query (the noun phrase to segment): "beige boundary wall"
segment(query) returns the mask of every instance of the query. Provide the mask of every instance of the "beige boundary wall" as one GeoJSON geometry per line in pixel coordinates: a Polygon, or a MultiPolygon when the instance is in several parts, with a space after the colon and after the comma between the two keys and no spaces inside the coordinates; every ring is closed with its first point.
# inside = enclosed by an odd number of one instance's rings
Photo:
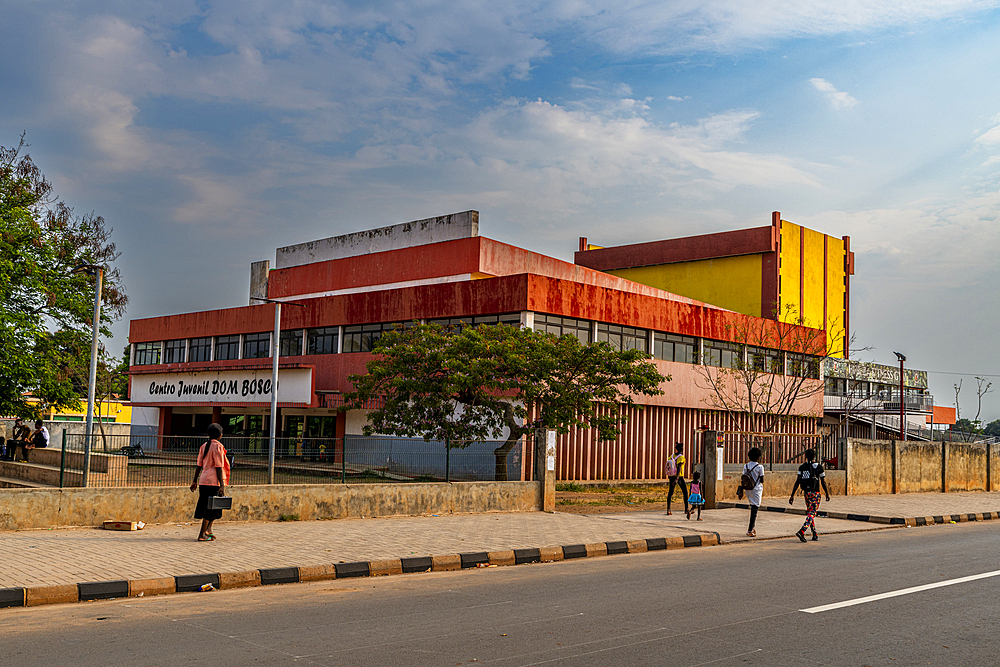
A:
{"type": "MultiPolygon", "coordinates": [[[[226,491],[233,497],[234,510],[224,513],[223,521],[274,521],[285,515],[295,515],[301,520],[399,516],[412,516],[426,514],[536,511],[543,508],[541,483],[518,481],[386,484],[231,486],[226,491]]],[[[65,526],[99,526],[106,520],[141,521],[148,523],[170,523],[192,521],[197,495],[185,487],[138,487],[129,488],[0,489],[0,530],[9,530],[65,526]]]]}
{"type": "Polygon", "coordinates": [[[850,439],[845,442],[845,456],[847,467],[847,493],[853,495],[929,492],[990,491],[1000,488],[1000,444],[906,441],[887,441],[850,439]]]}
{"type": "MultiPolygon", "coordinates": [[[[776,498],[789,498],[797,476],[797,471],[767,471],[765,466],[763,497],[776,498]]],[[[741,477],[741,472],[725,472],[723,476],[722,485],[718,492],[717,501],[738,501],[736,493],[741,477]]],[[[826,482],[831,495],[846,495],[846,470],[827,470],[826,475],[826,482]]],[[[801,506],[802,500],[802,495],[799,491],[797,503],[801,506]]]]}

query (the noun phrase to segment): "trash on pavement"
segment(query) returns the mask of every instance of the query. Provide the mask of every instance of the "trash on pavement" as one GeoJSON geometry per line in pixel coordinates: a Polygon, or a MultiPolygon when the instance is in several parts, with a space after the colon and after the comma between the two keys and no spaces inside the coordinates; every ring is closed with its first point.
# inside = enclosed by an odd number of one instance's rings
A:
{"type": "Polygon", "coordinates": [[[103,521],[103,528],[106,530],[131,531],[142,530],[146,524],[141,521],[103,521]]]}

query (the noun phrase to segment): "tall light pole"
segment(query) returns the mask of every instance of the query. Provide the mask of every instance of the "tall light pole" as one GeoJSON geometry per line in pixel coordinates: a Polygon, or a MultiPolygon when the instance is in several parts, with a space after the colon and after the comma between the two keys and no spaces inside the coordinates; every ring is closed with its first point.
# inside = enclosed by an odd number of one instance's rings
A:
{"type": "MultiPolygon", "coordinates": [[[[251,297],[251,300],[275,304],[274,330],[271,344],[272,362],[271,411],[269,435],[270,435],[270,444],[268,453],[267,484],[274,484],[274,468],[277,426],[278,380],[278,373],[280,346],[280,320],[282,301],[259,297],[251,297]]],[[[305,306],[302,304],[290,304],[301,307],[305,306]]]]}
{"type": "Polygon", "coordinates": [[[895,354],[899,362],[899,382],[900,404],[900,417],[901,421],[900,426],[900,440],[906,440],[905,417],[904,382],[904,363],[906,359],[905,355],[894,351],[893,353],[895,354]]]}
{"type": "Polygon", "coordinates": [[[94,407],[95,407],[97,365],[98,357],[98,340],[100,325],[100,313],[104,268],[98,265],[84,264],[76,267],[72,270],[73,274],[85,273],[96,277],[92,327],[92,342],[89,377],[88,401],[85,434],[84,453],[84,462],[82,476],[82,487],[87,487],[89,483],[89,478],[92,444],[94,407]]]}

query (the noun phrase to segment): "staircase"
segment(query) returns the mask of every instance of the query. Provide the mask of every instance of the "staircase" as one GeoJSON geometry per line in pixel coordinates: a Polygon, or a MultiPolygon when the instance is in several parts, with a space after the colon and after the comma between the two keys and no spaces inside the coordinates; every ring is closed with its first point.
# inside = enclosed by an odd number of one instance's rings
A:
{"type": "MultiPolygon", "coordinates": [[[[9,461],[0,461],[0,488],[51,488],[60,486],[60,471],[62,451],[58,449],[45,448],[30,450],[28,463],[9,461]]],[[[128,458],[122,455],[114,454],[92,453],[89,485],[99,487],[124,486],[127,474],[128,458]]],[[[65,456],[65,470],[63,474],[63,487],[82,487],[84,454],[78,451],[66,451],[65,456]]]]}

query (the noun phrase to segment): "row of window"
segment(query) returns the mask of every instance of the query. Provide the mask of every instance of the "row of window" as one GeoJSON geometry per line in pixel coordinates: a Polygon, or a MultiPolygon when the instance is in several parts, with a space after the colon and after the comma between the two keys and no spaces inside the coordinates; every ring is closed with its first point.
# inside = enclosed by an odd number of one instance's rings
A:
{"type": "MultiPolygon", "coordinates": [[[[662,360],[727,368],[742,368],[745,364],[759,371],[805,377],[819,378],[819,357],[781,353],[772,349],[744,346],[732,343],[653,331],[651,341],[649,330],[566,317],[535,313],[533,329],[557,335],[573,335],[586,345],[593,340],[606,342],[618,350],[636,349],[662,360]]],[[[197,338],[135,344],[133,365],[143,365],[270,357],[270,332],[250,334],[197,338]]],[[[334,354],[371,351],[384,332],[414,324],[394,322],[347,326],[343,327],[343,345],[339,344],[340,326],[282,331],[279,344],[279,356],[334,354]]],[[[427,320],[427,323],[459,329],[464,326],[500,324],[519,325],[521,320],[519,312],[511,314],[427,320]]]]}

